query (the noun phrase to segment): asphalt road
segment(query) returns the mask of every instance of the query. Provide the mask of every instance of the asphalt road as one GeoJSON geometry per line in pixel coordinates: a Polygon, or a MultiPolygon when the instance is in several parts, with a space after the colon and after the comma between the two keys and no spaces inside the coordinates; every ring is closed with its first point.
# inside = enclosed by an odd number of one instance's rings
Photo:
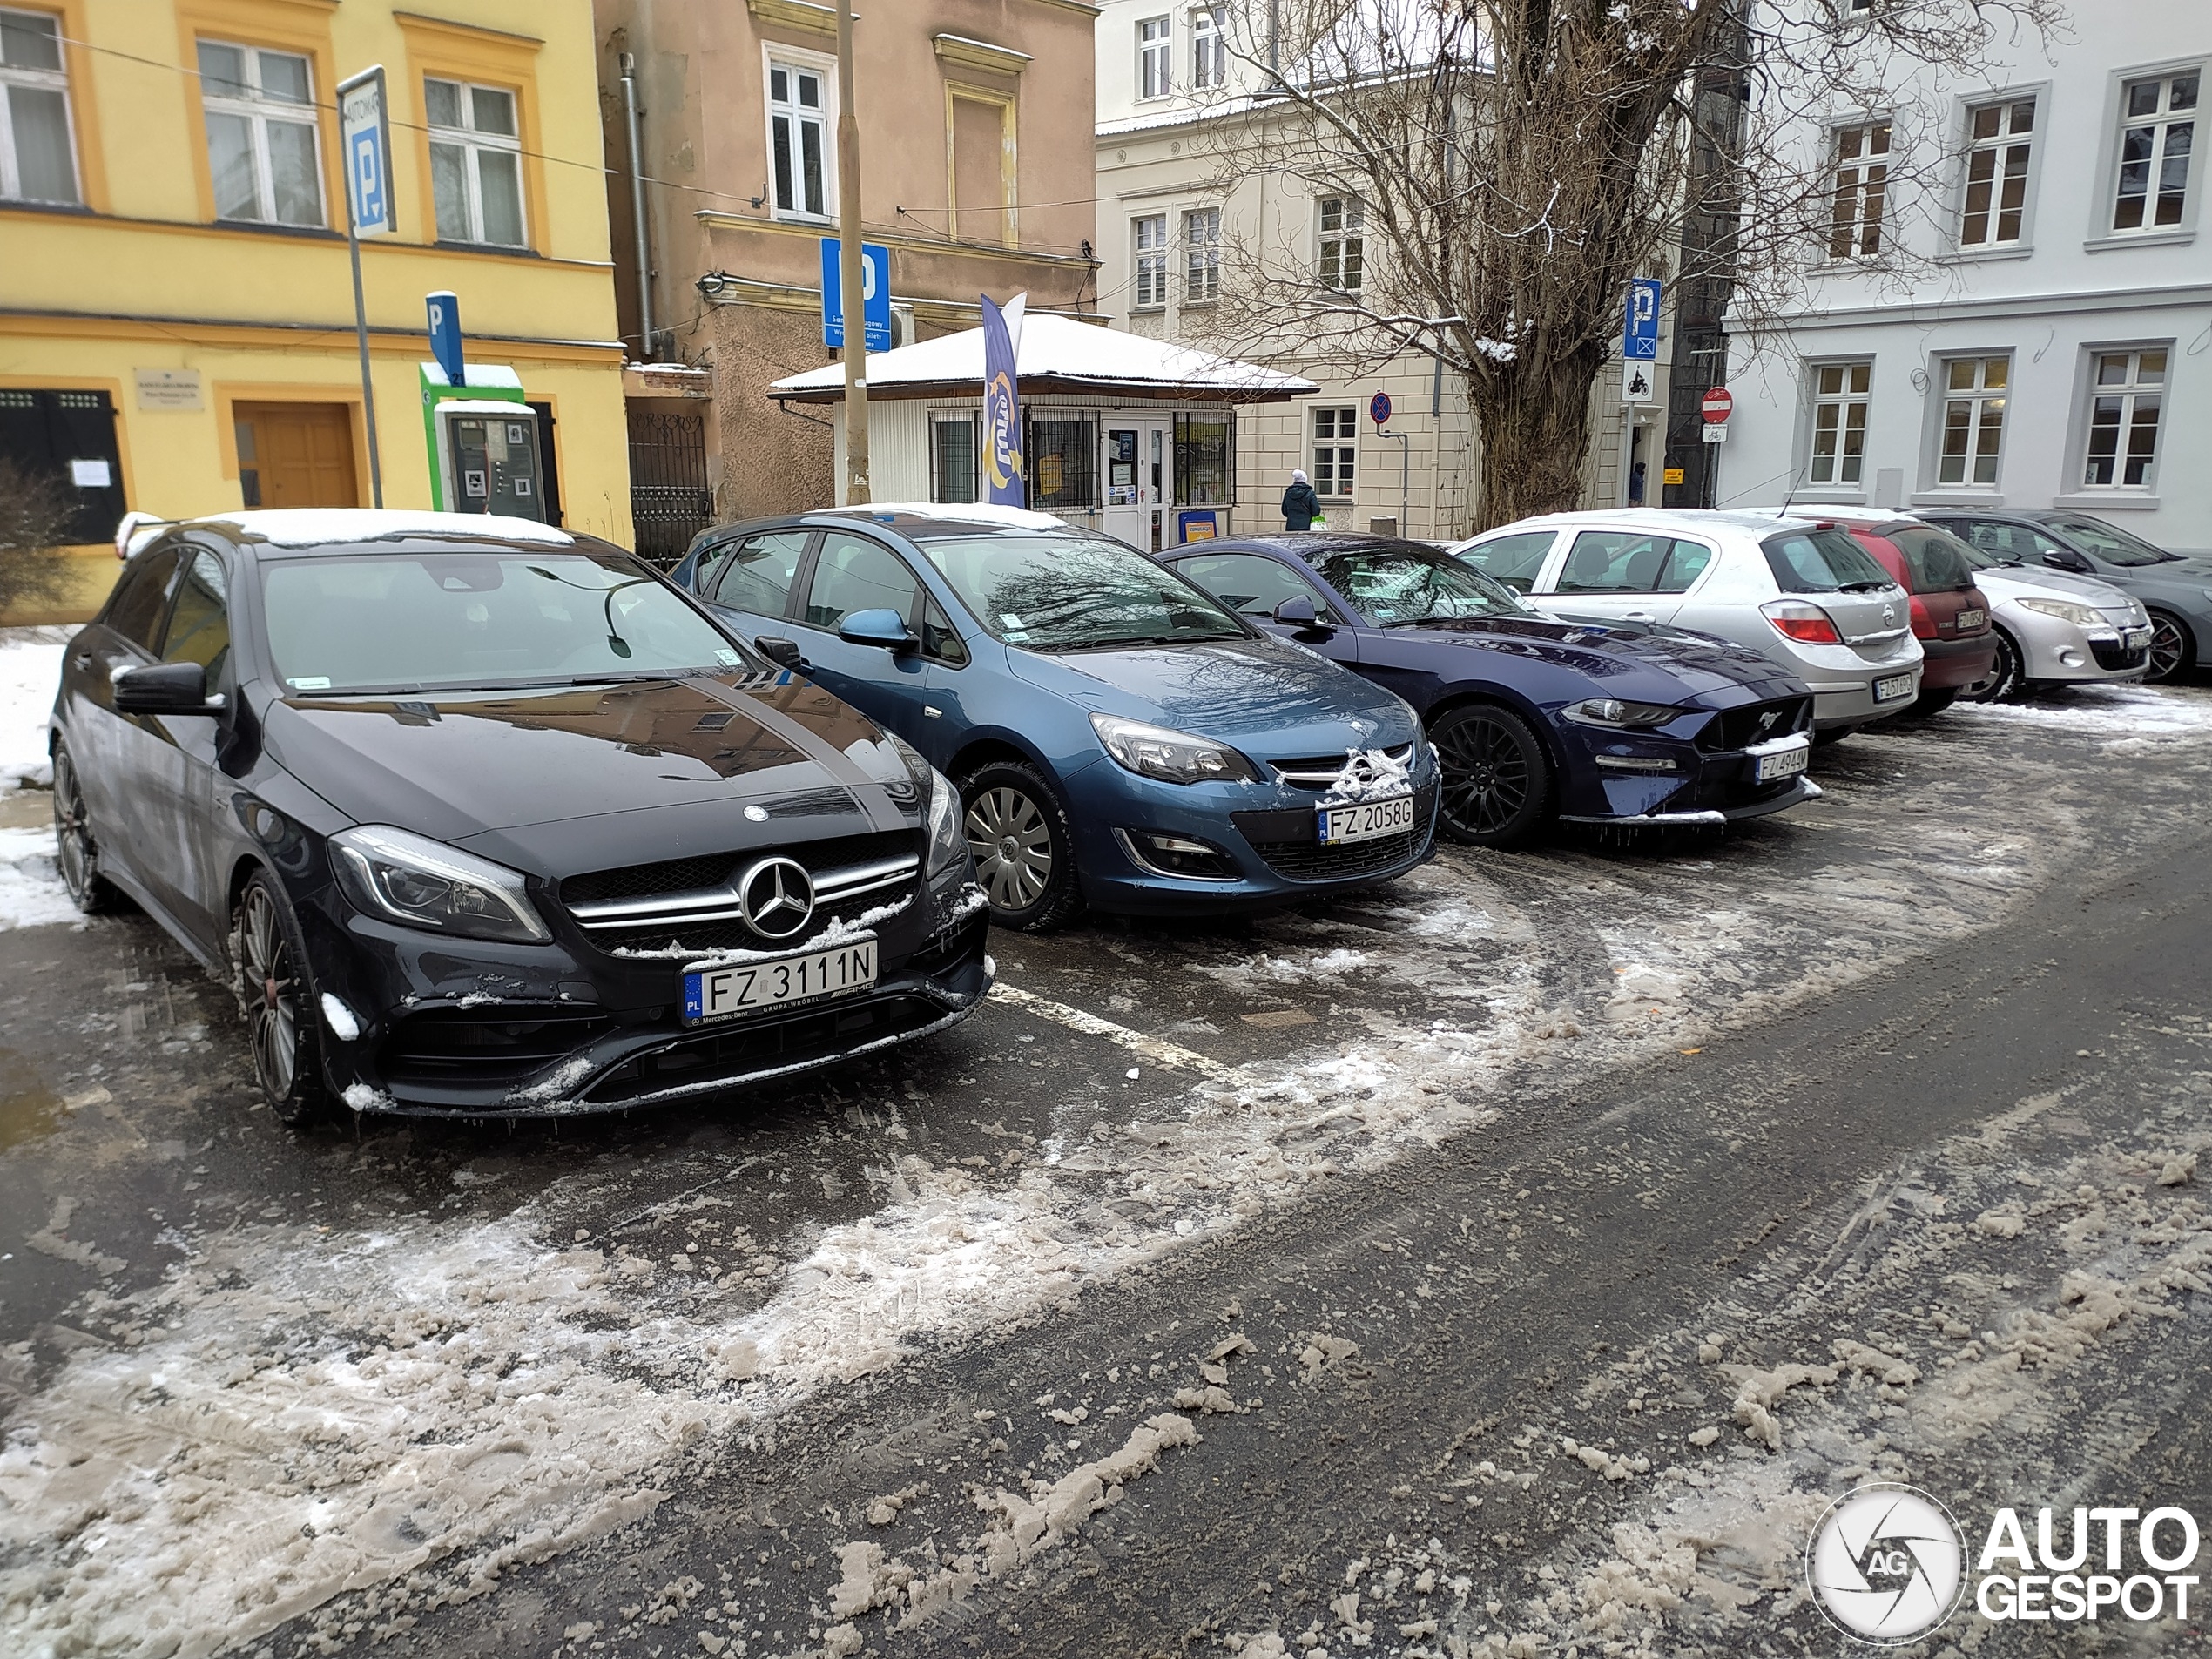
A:
{"type": "MultiPolygon", "coordinates": [[[[1850,743],[1822,757],[1828,802],[1720,840],[1441,860],[1393,891],[1238,928],[1081,930],[995,946],[1010,992],[944,1041],[730,1109],[545,1129],[345,1123],[289,1136],[253,1111],[226,1000],[141,919],[0,934],[0,1611],[31,1651],[528,1653],[1804,1653],[1842,1645],[1803,1594],[1804,1539],[1827,1499],[1868,1478],[1910,1480],[1968,1517],[1998,1504],[2179,1504],[2209,1518],[2204,1309],[2212,1231],[2187,1160],[2212,1137],[2206,727],[1983,716],[1850,743]]],[[[2175,1622],[1945,1629],[1976,1652],[2181,1650],[2198,1638],[2175,1622]]]]}

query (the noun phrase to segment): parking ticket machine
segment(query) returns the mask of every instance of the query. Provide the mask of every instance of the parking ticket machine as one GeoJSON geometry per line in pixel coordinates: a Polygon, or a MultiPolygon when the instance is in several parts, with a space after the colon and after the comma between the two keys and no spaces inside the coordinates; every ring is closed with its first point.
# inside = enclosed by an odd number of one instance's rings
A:
{"type": "Polygon", "coordinates": [[[543,521],[545,511],[539,468],[540,448],[536,412],[525,404],[502,401],[451,399],[434,405],[442,502],[447,511],[488,513],[543,521]]]}

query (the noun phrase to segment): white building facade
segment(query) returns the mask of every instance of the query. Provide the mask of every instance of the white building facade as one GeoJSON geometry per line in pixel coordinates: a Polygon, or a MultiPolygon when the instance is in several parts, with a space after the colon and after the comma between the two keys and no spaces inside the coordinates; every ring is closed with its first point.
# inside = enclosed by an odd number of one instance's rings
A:
{"type": "Polygon", "coordinates": [[[1802,305],[1757,345],[1740,325],[1735,333],[1729,385],[1737,399],[1719,470],[1716,503],[1727,508],[1794,502],[1906,508],[1960,505],[2087,510],[2175,552],[2212,551],[2212,235],[2203,102],[2212,61],[2212,6],[2202,0],[2099,0],[2077,6],[2071,39],[1999,43],[1979,80],[1898,89],[1924,114],[1915,142],[1943,145],[1936,174],[1893,154],[1889,111],[1837,110],[1804,141],[1823,145],[1830,165],[1833,228],[1802,305]]]}
{"type": "MultiPolygon", "coordinates": [[[[1378,368],[1273,337],[1248,320],[1229,326],[1224,285],[1236,282],[1238,249],[1263,248],[1278,266],[1286,248],[1308,266],[1316,286],[1357,293],[1384,254],[1356,197],[1271,172],[1223,178],[1239,125],[1267,118],[1251,95],[1264,86],[1266,0],[1102,0],[1096,33],[1098,309],[1130,332],[1200,346],[1312,380],[1322,388],[1314,395],[1248,411],[1237,423],[1235,530],[1281,529],[1280,498],[1294,469],[1310,475],[1331,529],[1386,529],[1441,542],[1469,533],[1480,489],[1480,435],[1460,376],[1422,353],[1405,353],[1378,368]],[[1386,425],[1371,418],[1378,393],[1389,400],[1386,425]]],[[[1627,502],[1631,437],[1612,364],[1594,392],[1586,503],[1615,507],[1627,502]]],[[[1649,445],[1650,500],[1658,500],[1658,450],[1649,445]]]]}

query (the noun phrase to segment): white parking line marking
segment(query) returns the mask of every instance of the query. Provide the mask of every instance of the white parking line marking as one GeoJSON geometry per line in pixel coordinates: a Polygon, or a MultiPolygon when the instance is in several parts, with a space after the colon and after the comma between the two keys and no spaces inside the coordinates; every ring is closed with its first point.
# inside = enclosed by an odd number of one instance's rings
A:
{"type": "Polygon", "coordinates": [[[1011,986],[1001,977],[992,986],[991,997],[1084,1034],[1101,1037],[1157,1063],[1211,1077],[1224,1076],[1231,1069],[1190,1050],[1115,1023],[1075,1008],[1011,986]]]}

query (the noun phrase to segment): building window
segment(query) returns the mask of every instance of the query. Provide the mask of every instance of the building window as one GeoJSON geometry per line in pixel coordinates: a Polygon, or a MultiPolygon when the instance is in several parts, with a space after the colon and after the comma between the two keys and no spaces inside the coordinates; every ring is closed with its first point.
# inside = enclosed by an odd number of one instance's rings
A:
{"type": "Polygon", "coordinates": [[[1871,362],[1822,364],[1815,369],[1812,437],[1808,481],[1817,485],[1861,485],[1871,381],[1871,362]]]}
{"type": "Polygon", "coordinates": [[[1223,12],[1217,7],[1201,7],[1191,13],[1192,67],[1191,83],[1194,90],[1203,91],[1221,88],[1226,81],[1226,46],[1223,12]]]}
{"type": "Polygon", "coordinates": [[[317,122],[310,64],[303,55],[201,40],[197,51],[216,215],[219,219],[320,227],[325,222],[320,179],[317,122]]]}
{"type": "Polygon", "coordinates": [[[2198,103],[2200,73],[2195,70],[2163,78],[2129,82],[2123,85],[2120,161],[2113,226],[2115,232],[2175,226],[2182,220],[2192,159],[2195,111],[2198,103]]]}
{"type": "Polygon", "coordinates": [[[437,236],[442,241],[521,247],[525,242],[516,98],[512,91],[433,78],[425,81],[437,236]]]}
{"type": "Polygon", "coordinates": [[[1969,110],[1966,188],[1959,240],[1961,247],[1984,247],[2016,244],[2021,240],[2036,104],[2033,98],[1976,106],[1969,110]]]}
{"type": "Polygon", "coordinates": [[[1325,287],[1348,293],[1359,293],[1364,283],[1364,204],[1354,198],[1328,198],[1319,201],[1319,280],[1325,287]]]}
{"type": "Polygon", "coordinates": [[[1170,17],[1163,16],[1137,22],[1139,98],[1151,99],[1168,97],[1171,90],[1171,38],[1170,17]]]}
{"type": "Polygon", "coordinates": [[[1060,418],[1042,415],[1025,418],[1023,455],[1027,474],[1028,506],[1037,510],[1088,510],[1097,509],[1097,428],[1090,417],[1060,418]]]}
{"type": "Polygon", "coordinates": [[[1834,134],[1834,168],[1829,253],[1832,258],[1875,255],[1880,251],[1891,132],[1889,122],[1883,121],[1839,129],[1834,134]]]}
{"type": "Polygon", "coordinates": [[[1937,480],[1939,485],[1989,487],[1997,483],[2008,386],[2009,359],[2004,356],[1950,359],[1941,366],[1946,397],[1937,480]]]}
{"type": "Polygon", "coordinates": [[[2168,351],[2159,348],[2127,352],[2098,353],[2094,357],[2094,383],[2090,394],[2083,485],[2087,488],[2148,489],[2153,482],[2157,453],[2161,410],[2168,366],[2168,351]]]}
{"type": "Polygon", "coordinates": [[[1330,499],[1349,499],[1354,493],[1356,469],[1357,410],[1353,408],[1318,408],[1312,411],[1314,437],[1311,479],[1317,496],[1330,499]]]}
{"type": "Polygon", "coordinates": [[[78,201],[67,87],[57,19],[45,14],[0,10],[0,199],[74,204],[78,201]]]}
{"type": "Polygon", "coordinates": [[[1221,212],[1217,207],[1190,212],[1184,216],[1186,262],[1185,300],[1190,303],[1208,303],[1218,299],[1220,267],[1221,212]]]}
{"type": "Polygon", "coordinates": [[[980,492],[979,470],[980,435],[979,417],[973,413],[932,419],[932,500],[937,502],[963,504],[977,502],[980,492]]]}
{"type": "Polygon", "coordinates": [[[1167,220],[1164,215],[1142,217],[1132,220],[1135,264],[1135,278],[1132,303],[1137,308],[1155,308],[1165,306],[1167,299],[1167,220]]]}
{"type": "Polygon", "coordinates": [[[1179,414],[1175,416],[1175,502],[1187,505],[1229,505],[1233,500],[1234,431],[1232,417],[1226,415],[1179,414]]]}
{"type": "Polygon", "coordinates": [[[826,186],[826,111],[823,75],[816,70],[773,62],[767,70],[774,205],[777,214],[822,218],[831,212],[826,186]]]}

